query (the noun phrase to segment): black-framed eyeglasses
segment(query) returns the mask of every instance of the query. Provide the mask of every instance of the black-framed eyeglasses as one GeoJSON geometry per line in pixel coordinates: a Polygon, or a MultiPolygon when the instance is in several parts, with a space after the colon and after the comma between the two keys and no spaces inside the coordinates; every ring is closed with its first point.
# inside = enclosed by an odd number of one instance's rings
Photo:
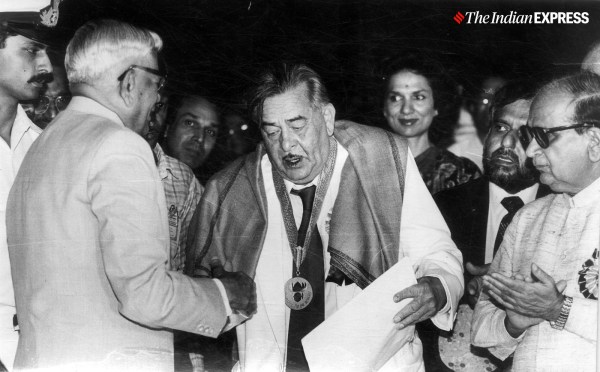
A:
{"type": "Polygon", "coordinates": [[[65,110],[71,100],[72,96],[70,95],[60,95],[55,97],[49,96],[40,96],[37,100],[33,101],[34,112],[37,116],[43,114],[49,109],[51,104],[53,104],[58,112],[65,110]]]}
{"type": "Polygon", "coordinates": [[[589,127],[600,127],[600,123],[580,123],[572,125],[548,128],[536,127],[532,127],[524,125],[519,128],[519,132],[523,142],[526,141],[527,146],[534,138],[542,149],[548,148],[550,143],[549,142],[548,133],[552,133],[565,130],[589,127]]]}
{"type": "Polygon", "coordinates": [[[165,84],[167,79],[167,75],[160,72],[159,70],[143,66],[135,65],[136,64],[132,65],[131,65],[118,77],[118,81],[123,81],[126,75],[130,70],[137,69],[153,74],[159,77],[160,79],[158,83],[158,87],[157,90],[160,94],[165,84]]]}

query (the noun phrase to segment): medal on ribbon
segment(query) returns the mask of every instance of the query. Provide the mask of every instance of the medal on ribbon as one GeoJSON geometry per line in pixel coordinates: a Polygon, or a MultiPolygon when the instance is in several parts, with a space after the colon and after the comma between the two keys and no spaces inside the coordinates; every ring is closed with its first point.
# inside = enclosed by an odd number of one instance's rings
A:
{"type": "Polygon", "coordinates": [[[273,167],[272,172],[276,193],[280,202],[285,227],[294,263],[295,271],[294,276],[284,284],[285,302],[288,307],[293,310],[301,310],[307,307],[311,302],[314,296],[313,288],[309,282],[301,275],[302,263],[306,257],[307,252],[316,224],[331,177],[335,163],[337,151],[337,142],[330,136],[329,151],[327,162],[316,191],[308,229],[302,246],[297,244],[298,233],[288,193],[282,177],[273,167]]]}
{"type": "Polygon", "coordinates": [[[304,308],[309,305],[313,297],[313,292],[312,287],[308,281],[300,276],[296,276],[288,280],[285,284],[285,302],[288,307],[293,310],[300,310],[304,308]]]}

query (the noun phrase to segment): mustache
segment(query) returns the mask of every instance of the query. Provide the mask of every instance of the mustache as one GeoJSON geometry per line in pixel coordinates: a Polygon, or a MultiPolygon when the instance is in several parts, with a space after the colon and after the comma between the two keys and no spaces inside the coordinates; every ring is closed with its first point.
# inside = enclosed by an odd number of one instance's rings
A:
{"type": "Polygon", "coordinates": [[[54,80],[54,75],[51,73],[46,72],[44,73],[36,74],[27,81],[27,83],[36,83],[45,84],[50,82],[54,80]]]}
{"type": "Polygon", "coordinates": [[[519,163],[519,158],[517,154],[513,150],[509,148],[501,147],[493,152],[487,159],[488,161],[492,161],[496,158],[503,156],[510,158],[510,160],[515,161],[513,162],[519,163]]]}

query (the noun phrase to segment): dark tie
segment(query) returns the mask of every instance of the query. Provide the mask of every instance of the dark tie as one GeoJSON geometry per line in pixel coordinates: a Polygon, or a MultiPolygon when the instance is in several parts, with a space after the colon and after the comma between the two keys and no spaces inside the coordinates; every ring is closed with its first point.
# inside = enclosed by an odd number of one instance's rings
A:
{"type": "Polygon", "coordinates": [[[508,212],[502,219],[500,223],[499,229],[497,234],[494,246],[494,257],[502,241],[505,231],[508,226],[512,220],[515,214],[524,204],[520,197],[516,196],[507,197],[502,200],[501,203],[508,212]]]}
{"type": "MultiPolygon", "coordinates": [[[[300,266],[300,275],[311,284],[314,296],[311,302],[306,308],[299,310],[290,310],[290,317],[288,334],[287,371],[309,371],[300,340],[324,320],[324,274],[323,247],[320,236],[315,225],[306,257],[300,266]]],[[[303,205],[303,216],[298,232],[297,245],[302,246],[306,236],[312,211],[316,187],[315,185],[299,190],[292,190],[291,193],[301,197],[303,205]]],[[[296,265],[293,264],[293,275],[296,275],[296,265]]]]}

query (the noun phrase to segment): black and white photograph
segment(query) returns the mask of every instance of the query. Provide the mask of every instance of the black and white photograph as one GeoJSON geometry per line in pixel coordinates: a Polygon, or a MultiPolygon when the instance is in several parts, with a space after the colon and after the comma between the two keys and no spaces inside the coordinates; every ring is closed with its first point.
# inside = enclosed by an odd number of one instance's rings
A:
{"type": "Polygon", "coordinates": [[[0,0],[0,372],[230,372],[598,372],[600,219],[600,2],[589,0],[513,0],[0,0]]]}

